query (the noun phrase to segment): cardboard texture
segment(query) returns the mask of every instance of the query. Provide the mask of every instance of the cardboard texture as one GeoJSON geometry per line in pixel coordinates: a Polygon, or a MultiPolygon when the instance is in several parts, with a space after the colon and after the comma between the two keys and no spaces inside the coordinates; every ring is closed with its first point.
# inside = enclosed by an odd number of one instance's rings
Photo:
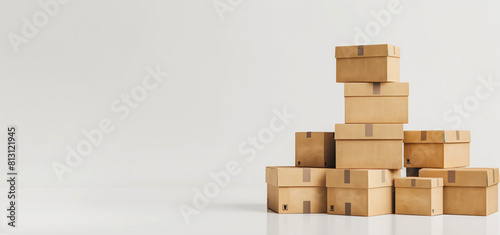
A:
{"type": "Polygon", "coordinates": [[[359,46],[342,46],[336,47],[335,56],[336,54],[336,78],[337,82],[399,82],[399,67],[400,48],[392,45],[361,45],[359,46]]]}
{"type": "Polygon", "coordinates": [[[420,168],[426,167],[431,168],[443,168],[466,167],[470,165],[470,147],[469,143],[471,139],[469,131],[404,131],[404,161],[405,167],[420,168]]]}
{"type": "Polygon", "coordinates": [[[421,215],[425,215],[430,216],[443,214],[443,182],[442,178],[429,178],[407,177],[405,178],[401,178],[395,179],[396,197],[395,195],[396,214],[421,215]]]}
{"type": "Polygon", "coordinates": [[[406,176],[409,177],[418,177],[419,175],[419,170],[423,168],[406,168],[406,176]]]}
{"type": "Polygon", "coordinates": [[[335,155],[336,154],[335,147],[335,132],[295,132],[295,166],[306,167],[318,167],[335,168],[335,162],[336,164],[335,155]]]}
{"type": "Polygon", "coordinates": [[[308,168],[284,166],[277,166],[275,167],[266,167],[266,183],[276,186],[283,187],[302,187],[306,186],[317,187],[325,187],[326,173],[326,168],[308,168]]]}
{"type": "Polygon", "coordinates": [[[348,169],[352,168],[365,169],[402,169],[402,152],[403,124],[336,124],[336,168],[348,169]]]}
{"type": "Polygon", "coordinates": [[[344,83],[345,109],[345,123],[380,123],[397,124],[408,123],[408,107],[409,83],[344,83]]]}
{"type": "Polygon", "coordinates": [[[402,171],[398,170],[351,169],[328,169],[326,178],[327,184],[327,203],[328,207],[327,214],[366,216],[371,216],[389,214],[393,213],[393,183],[394,179],[400,177],[402,171]]]}
{"type": "Polygon", "coordinates": [[[326,213],[326,187],[280,187],[268,184],[267,186],[268,192],[268,208],[278,213],[288,214],[307,213],[326,213]]]}
{"type": "Polygon", "coordinates": [[[485,216],[498,211],[498,194],[499,172],[499,168],[465,168],[443,169],[434,169],[424,168],[419,171],[420,177],[436,177],[443,178],[444,188],[444,207],[443,209],[445,214],[476,215],[480,215],[485,216]]]}

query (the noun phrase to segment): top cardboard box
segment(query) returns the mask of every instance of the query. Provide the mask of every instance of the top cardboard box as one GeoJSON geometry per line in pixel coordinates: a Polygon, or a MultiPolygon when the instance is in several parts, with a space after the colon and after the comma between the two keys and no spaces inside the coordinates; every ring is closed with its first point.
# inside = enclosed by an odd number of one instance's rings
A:
{"type": "Polygon", "coordinates": [[[399,68],[400,48],[392,45],[382,44],[384,45],[370,45],[348,46],[342,46],[336,47],[335,55],[336,57],[336,81],[341,83],[354,82],[399,82],[400,73],[399,68]]]}

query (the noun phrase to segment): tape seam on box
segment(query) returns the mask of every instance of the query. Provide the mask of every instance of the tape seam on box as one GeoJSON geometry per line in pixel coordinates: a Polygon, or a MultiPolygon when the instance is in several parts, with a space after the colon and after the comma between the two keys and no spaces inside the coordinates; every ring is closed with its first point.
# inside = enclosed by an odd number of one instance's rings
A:
{"type": "Polygon", "coordinates": [[[346,169],[345,171],[344,169],[344,183],[346,184],[350,184],[350,170],[346,169]]]}
{"type": "Polygon", "coordinates": [[[365,124],[365,137],[373,137],[373,124],[365,124]]]}
{"type": "Polygon", "coordinates": [[[415,187],[416,185],[416,179],[411,179],[411,187],[415,187]]]}
{"type": "Polygon", "coordinates": [[[381,170],[381,182],[384,183],[385,183],[386,173],[385,175],[386,171],[385,170],[381,170]]]}
{"type": "Polygon", "coordinates": [[[303,213],[311,213],[311,201],[303,201],[303,213]]]}
{"type": "Polygon", "coordinates": [[[345,215],[351,215],[351,203],[345,203],[345,215]]]}
{"type": "Polygon", "coordinates": [[[421,131],[421,141],[426,141],[427,139],[427,131],[421,131]]]}
{"type": "Polygon", "coordinates": [[[456,174],[455,170],[449,170],[448,173],[448,183],[455,183],[455,180],[456,174]]]}
{"type": "Polygon", "coordinates": [[[303,182],[311,182],[311,169],[309,168],[303,168],[303,182]]]}
{"type": "Polygon", "coordinates": [[[373,95],[380,95],[380,88],[381,90],[380,84],[381,86],[380,82],[376,82],[374,83],[373,84],[373,92],[372,90],[373,95]]]}
{"type": "Polygon", "coordinates": [[[311,132],[307,132],[306,134],[306,138],[311,138],[311,132]]]}
{"type": "Polygon", "coordinates": [[[364,56],[364,46],[363,45],[359,45],[358,48],[358,56],[364,56]]]}

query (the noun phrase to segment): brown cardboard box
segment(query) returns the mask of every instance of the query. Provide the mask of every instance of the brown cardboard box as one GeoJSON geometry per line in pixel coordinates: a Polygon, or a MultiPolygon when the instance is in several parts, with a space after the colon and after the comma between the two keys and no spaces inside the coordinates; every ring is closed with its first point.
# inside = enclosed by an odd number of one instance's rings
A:
{"type": "Polygon", "coordinates": [[[422,168],[419,172],[420,177],[438,177],[443,178],[444,186],[444,214],[475,215],[488,215],[498,211],[498,194],[499,172],[499,168],[466,168],[440,169],[422,168]]]}
{"type": "Polygon", "coordinates": [[[408,123],[408,107],[409,83],[344,83],[345,109],[345,123],[376,123],[397,124],[408,123]]]}
{"type": "Polygon", "coordinates": [[[295,166],[306,167],[318,167],[335,168],[335,132],[295,132],[295,166]]]}
{"type": "Polygon", "coordinates": [[[351,168],[372,169],[402,169],[402,158],[403,146],[402,142],[403,138],[403,124],[336,124],[336,168],[342,168],[347,169],[351,168]]]}
{"type": "Polygon", "coordinates": [[[348,46],[338,46],[335,51],[336,63],[336,78],[337,82],[399,82],[399,67],[400,48],[392,45],[384,45],[370,45],[348,46]]]}
{"type": "Polygon", "coordinates": [[[327,214],[366,216],[372,216],[386,214],[391,214],[393,210],[393,184],[394,178],[400,177],[402,171],[398,170],[394,170],[352,169],[327,169],[326,178],[328,207],[327,214]]]}
{"type": "Polygon", "coordinates": [[[272,167],[266,167],[266,176],[268,203],[268,208],[278,213],[285,213],[289,214],[296,213],[326,213],[326,195],[325,178],[326,172],[324,168],[272,167]]]}
{"type": "Polygon", "coordinates": [[[406,177],[418,177],[419,175],[418,173],[420,169],[423,169],[421,168],[406,168],[406,177]]]}
{"type": "Polygon", "coordinates": [[[404,161],[405,167],[418,168],[445,168],[464,167],[469,166],[469,144],[471,140],[470,133],[469,131],[404,131],[404,161]]]}
{"type": "Polygon", "coordinates": [[[395,196],[396,214],[421,215],[438,215],[443,214],[443,182],[442,178],[405,177],[407,178],[401,178],[395,179],[396,197],[395,196]]]}

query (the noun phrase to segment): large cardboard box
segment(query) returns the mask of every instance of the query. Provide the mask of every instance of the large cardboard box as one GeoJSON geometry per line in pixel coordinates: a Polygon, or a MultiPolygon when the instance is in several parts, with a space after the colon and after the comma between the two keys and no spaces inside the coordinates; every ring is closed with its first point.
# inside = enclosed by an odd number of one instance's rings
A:
{"type": "Polygon", "coordinates": [[[444,168],[465,167],[469,166],[469,144],[471,140],[470,131],[446,131],[440,130],[438,131],[404,131],[404,163],[405,167],[416,168],[444,168]]]}
{"type": "Polygon", "coordinates": [[[399,124],[408,123],[408,107],[409,83],[344,83],[345,109],[345,123],[376,123],[399,124]]]}
{"type": "Polygon", "coordinates": [[[284,213],[288,214],[299,213],[326,213],[326,193],[325,180],[326,173],[324,168],[286,167],[266,167],[266,172],[267,194],[268,200],[267,202],[268,208],[278,213],[284,213]]]}
{"type": "Polygon", "coordinates": [[[354,168],[363,169],[402,169],[403,135],[403,124],[336,124],[336,168],[350,169],[354,168]]]}
{"type": "Polygon", "coordinates": [[[405,178],[401,178],[395,179],[395,183],[396,193],[395,198],[396,214],[421,215],[425,215],[430,216],[443,214],[443,182],[442,178],[407,177],[405,178]]]}
{"type": "Polygon", "coordinates": [[[422,168],[419,172],[420,177],[436,177],[443,178],[444,188],[444,214],[475,215],[488,215],[498,211],[498,194],[499,172],[499,168],[466,168],[440,169],[422,168]]]}
{"type": "Polygon", "coordinates": [[[336,82],[399,82],[400,73],[399,68],[400,48],[392,45],[370,45],[348,46],[338,46],[335,51],[336,63],[336,82]]]}
{"type": "Polygon", "coordinates": [[[335,132],[295,132],[295,166],[306,167],[318,167],[335,168],[335,132]]]}
{"type": "Polygon", "coordinates": [[[389,170],[385,169],[381,170],[365,169],[327,169],[326,177],[328,214],[343,215],[370,216],[389,214],[393,213],[393,180],[401,176],[401,170],[389,170]]]}

